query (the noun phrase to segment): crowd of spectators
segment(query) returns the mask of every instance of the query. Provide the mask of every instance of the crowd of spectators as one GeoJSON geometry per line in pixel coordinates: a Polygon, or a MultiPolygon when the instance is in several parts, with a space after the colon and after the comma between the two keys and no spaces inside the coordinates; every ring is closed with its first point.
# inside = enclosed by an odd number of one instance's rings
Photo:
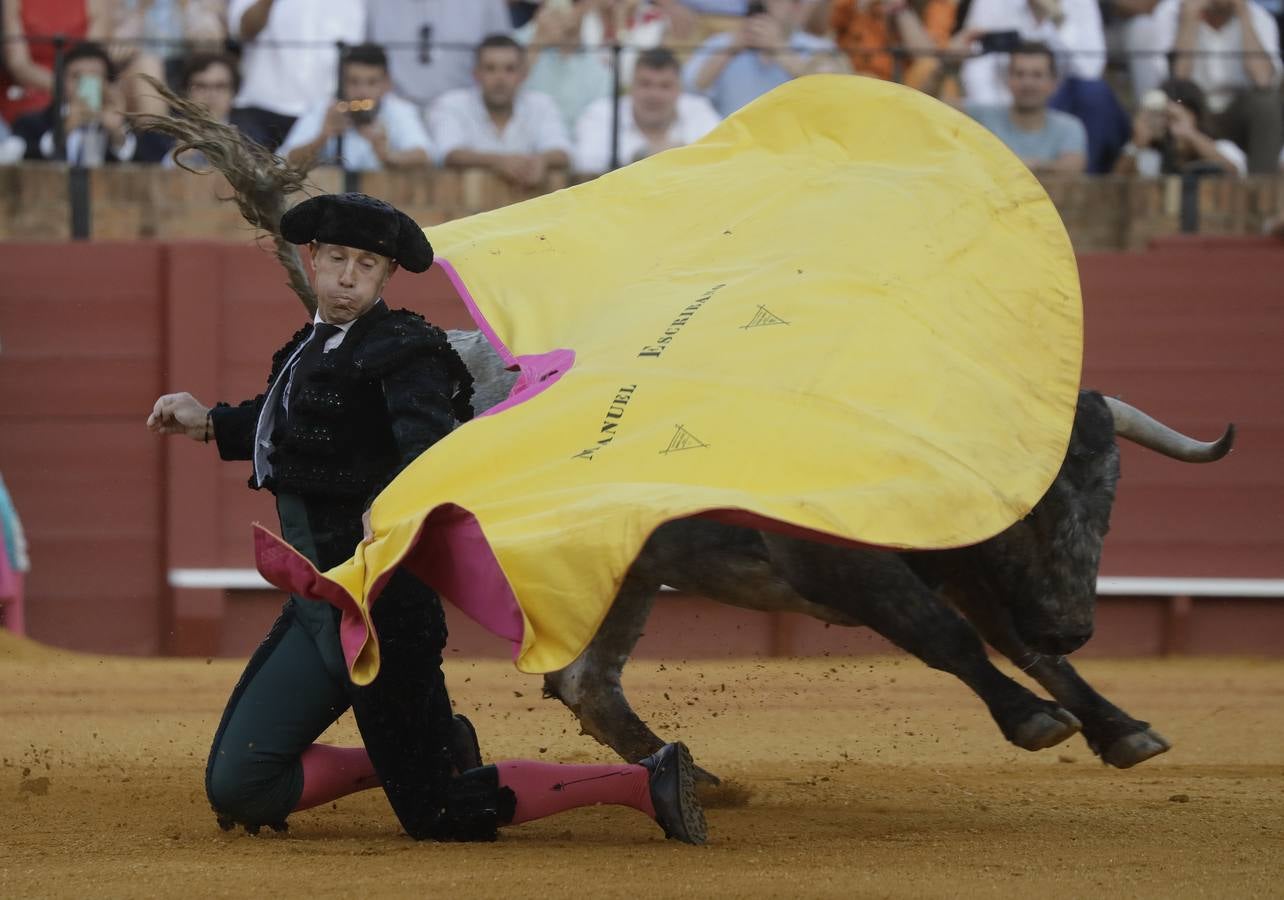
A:
{"type": "MultiPolygon", "coordinates": [[[[1279,22],[1282,0],[512,0],[0,0],[4,40],[0,71],[0,163],[51,158],[90,167],[125,162],[176,164],[164,139],[132,127],[130,114],[164,112],[164,103],[139,75],[159,79],[297,165],[340,164],[352,170],[441,166],[483,167],[516,184],[534,189],[552,168],[595,174],[698,139],[739,108],[790,79],[821,71],[899,81],[957,106],[994,133],[1036,172],[1139,174],[1279,172],[1284,165],[1279,22]]],[[[202,162],[190,150],[184,165],[202,162]]]]}

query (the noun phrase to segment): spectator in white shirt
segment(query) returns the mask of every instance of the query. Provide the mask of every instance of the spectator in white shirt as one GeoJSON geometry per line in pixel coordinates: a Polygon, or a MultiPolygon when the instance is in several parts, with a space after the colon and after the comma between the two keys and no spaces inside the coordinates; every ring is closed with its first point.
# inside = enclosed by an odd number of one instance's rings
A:
{"type": "MultiPolygon", "coordinates": [[[[1105,0],[1103,10],[1107,15],[1107,30],[1117,28],[1123,45],[1133,97],[1138,105],[1146,94],[1160,87],[1168,76],[1167,45],[1160,46],[1161,35],[1155,14],[1160,0],[1105,0]]],[[[1111,38],[1111,51],[1115,49],[1111,38]]]]}
{"type": "Polygon", "coordinates": [[[442,165],[488,168],[512,183],[530,188],[541,185],[549,168],[563,168],[569,165],[571,144],[557,105],[549,96],[521,88],[527,74],[525,50],[507,35],[493,35],[482,41],[475,51],[474,76],[478,86],[446,92],[429,110],[429,127],[442,165]]]}
{"type": "Polygon", "coordinates": [[[1155,11],[1160,45],[1171,49],[1172,78],[1193,80],[1207,95],[1209,111],[1208,128],[1213,139],[1230,139],[1247,152],[1250,173],[1277,172],[1284,127],[1282,122],[1280,80],[1282,69],[1278,26],[1272,17],[1256,3],[1245,0],[1165,0],[1155,11]]]}
{"type": "MultiPolygon", "coordinates": [[[[720,122],[721,118],[707,98],[682,93],[681,66],[674,54],[665,47],[642,52],[637,59],[629,95],[618,100],[618,116],[620,131],[618,146],[618,163],[626,164],[673,147],[683,146],[701,138],[720,122]]],[[[589,106],[577,121],[574,166],[576,171],[595,174],[611,169],[612,103],[611,98],[602,98],[589,106]]]]}
{"type": "Polygon", "coordinates": [[[338,42],[360,43],[366,31],[366,0],[230,0],[228,7],[228,37],[242,41],[242,86],[235,103],[237,125],[248,135],[270,149],[278,147],[292,125],[315,101],[318,93],[329,94],[337,90],[338,42]]]}
{"type": "Polygon", "coordinates": [[[365,44],[347,50],[342,64],[340,100],[329,99],[309,111],[294,124],[279,151],[294,166],[340,164],[351,170],[365,171],[430,165],[432,160],[431,142],[417,107],[392,93],[387,54],[379,45],[365,44]]]}
{"type": "MultiPolygon", "coordinates": [[[[1103,77],[1106,59],[1105,37],[1098,0],[973,0],[962,30],[983,34],[1016,31],[1021,40],[1045,44],[1053,51],[1062,80],[1048,107],[1077,116],[1084,124],[1088,140],[1088,173],[1109,172],[1131,132],[1131,121],[1103,77]]],[[[961,80],[966,102],[983,106],[1008,106],[1012,100],[1006,83],[1009,61],[1007,53],[990,53],[968,59],[961,68],[961,80]]]]}
{"type": "Polygon", "coordinates": [[[367,40],[389,47],[390,71],[394,88],[399,95],[424,109],[447,91],[472,85],[473,50],[488,35],[510,33],[512,25],[508,5],[502,0],[376,0],[370,5],[367,40]]]}

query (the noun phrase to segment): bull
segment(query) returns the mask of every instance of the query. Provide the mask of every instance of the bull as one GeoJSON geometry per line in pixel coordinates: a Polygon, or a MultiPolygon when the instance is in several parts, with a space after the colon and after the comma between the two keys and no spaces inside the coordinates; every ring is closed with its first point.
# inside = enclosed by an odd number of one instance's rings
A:
{"type": "MultiPolygon", "coordinates": [[[[1202,442],[1181,434],[1126,403],[1091,391],[1081,391],[1066,456],[1050,488],[1025,518],[988,540],[968,547],[941,551],[897,552],[839,545],[695,518],[667,522],[651,535],[627,573],[603,624],[585,651],[570,666],[545,676],[544,695],[561,700],[578,719],[583,730],[627,760],[645,757],[664,743],[632,709],[621,685],[622,673],[662,587],[667,586],[741,608],[777,612],[801,612],[832,625],[867,626],[933,668],[955,675],[979,696],[1007,740],[1029,751],[1055,746],[1081,730],[1092,751],[1111,767],[1128,768],[1169,750],[1171,744],[1145,721],[1136,720],[1093,689],[1065,658],[1092,637],[1099,563],[1120,473],[1117,436],[1187,463],[1221,460],[1234,444],[1233,424],[1216,442],[1202,442]],[[1049,691],[1055,702],[1043,699],[999,670],[988,658],[987,643],[1049,691]]],[[[450,332],[450,340],[476,378],[475,406],[480,413],[506,397],[515,377],[478,332],[450,332]]]]}

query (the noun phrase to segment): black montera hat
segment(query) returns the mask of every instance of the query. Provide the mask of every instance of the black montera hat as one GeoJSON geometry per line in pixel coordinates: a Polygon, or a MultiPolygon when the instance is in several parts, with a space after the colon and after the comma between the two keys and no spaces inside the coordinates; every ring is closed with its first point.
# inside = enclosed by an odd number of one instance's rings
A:
{"type": "Polygon", "coordinates": [[[361,193],[342,193],[316,196],[301,202],[283,214],[280,224],[281,235],[293,244],[306,244],[314,241],[357,248],[390,257],[406,270],[417,273],[425,271],[432,263],[433,251],[422,229],[409,217],[386,202],[361,193]]]}

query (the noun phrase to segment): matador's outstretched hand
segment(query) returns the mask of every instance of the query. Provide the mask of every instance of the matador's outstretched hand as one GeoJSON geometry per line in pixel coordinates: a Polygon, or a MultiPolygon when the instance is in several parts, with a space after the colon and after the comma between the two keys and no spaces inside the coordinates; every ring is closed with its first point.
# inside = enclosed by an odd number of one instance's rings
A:
{"type": "Polygon", "coordinates": [[[162,395],[156,402],[150,415],[147,420],[147,427],[154,432],[164,434],[184,434],[194,440],[208,442],[212,431],[209,415],[209,408],[204,406],[188,392],[162,395]]]}

